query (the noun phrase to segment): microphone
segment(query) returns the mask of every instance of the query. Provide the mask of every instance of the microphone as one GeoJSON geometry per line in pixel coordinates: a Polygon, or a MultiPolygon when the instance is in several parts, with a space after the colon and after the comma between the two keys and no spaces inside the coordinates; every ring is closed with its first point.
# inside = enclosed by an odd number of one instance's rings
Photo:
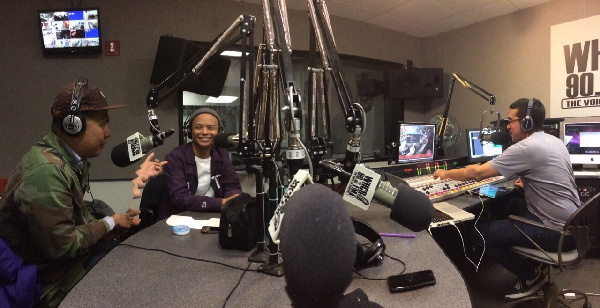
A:
{"type": "Polygon", "coordinates": [[[433,205],[426,195],[414,189],[404,182],[399,184],[396,189],[388,182],[380,181],[380,175],[369,169],[360,165],[356,166],[351,174],[343,169],[340,165],[333,162],[323,160],[319,164],[323,167],[335,173],[340,178],[340,182],[346,180],[348,183],[342,199],[361,208],[367,210],[372,199],[380,200],[387,207],[391,209],[390,218],[405,227],[415,232],[421,231],[428,228],[433,217],[434,211],[433,205]]]}
{"type": "Polygon", "coordinates": [[[151,136],[145,137],[138,132],[128,137],[126,142],[121,143],[114,147],[111,153],[112,162],[119,167],[126,167],[137,161],[150,151],[158,146],[163,144],[165,139],[173,134],[176,130],[170,129],[165,132],[158,133],[151,136]]]}
{"type": "Polygon", "coordinates": [[[353,268],[357,253],[357,245],[354,227],[345,204],[340,195],[321,184],[312,184],[301,187],[289,198],[284,208],[285,220],[282,220],[280,249],[283,261],[282,266],[285,273],[286,291],[292,302],[292,307],[337,307],[345,291],[352,281],[353,268]]]}
{"type": "Polygon", "coordinates": [[[494,131],[493,133],[489,134],[480,134],[480,141],[483,142],[485,141],[494,143],[496,145],[503,145],[508,144],[511,140],[511,139],[510,135],[504,132],[500,131],[494,131]]]}
{"type": "Polygon", "coordinates": [[[225,133],[218,133],[214,138],[214,145],[217,147],[223,148],[227,148],[232,147],[238,145],[239,141],[239,134],[225,133]]]}

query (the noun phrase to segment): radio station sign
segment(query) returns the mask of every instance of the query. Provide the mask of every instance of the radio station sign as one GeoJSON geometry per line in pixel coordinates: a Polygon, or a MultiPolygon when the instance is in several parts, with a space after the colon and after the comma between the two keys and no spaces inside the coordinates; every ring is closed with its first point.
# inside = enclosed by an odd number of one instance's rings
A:
{"type": "Polygon", "coordinates": [[[600,16],[591,17],[557,25],[551,27],[551,68],[550,117],[579,117],[600,116],[600,74],[599,70],[600,54],[600,47],[599,43],[600,35],[600,16]]]}

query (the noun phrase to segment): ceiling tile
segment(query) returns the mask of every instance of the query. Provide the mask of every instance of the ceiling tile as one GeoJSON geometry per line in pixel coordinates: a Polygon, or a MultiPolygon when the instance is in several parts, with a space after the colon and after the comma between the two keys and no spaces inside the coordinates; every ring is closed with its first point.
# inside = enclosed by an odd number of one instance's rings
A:
{"type": "Polygon", "coordinates": [[[370,9],[382,13],[386,12],[407,2],[411,0],[325,0],[327,5],[332,2],[340,2],[350,4],[352,5],[370,9]]]}
{"type": "Polygon", "coordinates": [[[490,19],[496,17],[504,15],[509,14],[518,10],[518,8],[513,5],[507,0],[501,0],[478,8],[477,8],[467,12],[463,13],[465,17],[473,20],[478,22],[490,19]]]}
{"type": "Polygon", "coordinates": [[[442,20],[428,24],[427,23],[427,28],[439,32],[437,33],[442,33],[448,31],[464,27],[468,25],[473,23],[474,21],[462,15],[456,15],[442,20]]]}
{"type": "Polygon", "coordinates": [[[365,21],[373,18],[377,16],[381,15],[381,13],[367,8],[354,5],[337,1],[326,1],[325,3],[328,11],[330,15],[342,17],[360,21],[365,21]]]}
{"type": "Polygon", "coordinates": [[[435,1],[457,13],[460,13],[471,10],[478,7],[492,3],[499,0],[479,0],[475,1],[471,0],[435,0],[435,1]]]}
{"type": "Polygon", "coordinates": [[[456,14],[455,12],[432,0],[412,0],[404,4],[391,10],[385,14],[395,18],[408,21],[418,25],[424,25],[447,18],[456,14]]]}
{"type": "Polygon", "coordinates": [[[406,33],[406,31],[416,28],[418,25],[405,21],[394,18],[390,16],[384,15],[380,15],[370,20],[366,20],[367,23],[397,31],[406,33]]]}
{"type": "Polygon", "coordinates": [[[552,1],[550,0],[511,0],[511,3],[520,9],[522,9],[535,6],[548,2],[552,1]]]}

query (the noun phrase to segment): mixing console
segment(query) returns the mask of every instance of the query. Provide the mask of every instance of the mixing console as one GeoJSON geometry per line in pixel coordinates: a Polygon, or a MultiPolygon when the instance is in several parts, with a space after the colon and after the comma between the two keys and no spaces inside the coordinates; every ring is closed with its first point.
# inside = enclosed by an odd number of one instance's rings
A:
{"type": "Polygon", "coordinates": [[[487,178],[481,181],[474,181],[476,180],[462,182],[449,179],[444,180],[438,179],[434,180],[431,175],[426,175],[424,176],[420,176],[404,179],[411,187],[427,195],[432,202],[438,202],[459,196],[470,190],[475,189],[484,185],[497,183],[505,180],[504,176],[499,176],[487,178]]]}

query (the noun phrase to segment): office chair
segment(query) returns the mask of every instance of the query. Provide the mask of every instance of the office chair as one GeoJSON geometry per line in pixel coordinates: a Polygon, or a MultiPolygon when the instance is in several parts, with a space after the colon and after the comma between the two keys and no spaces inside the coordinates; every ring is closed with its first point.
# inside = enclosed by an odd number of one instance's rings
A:
{"type": "Polygon", "coordinates": [[[543,307],[555,307],[558,303],[565,307],[570,307],[571,303],[584,299],[583,308],[589,308],[591,307],[586,294],[582,292],[574,290],[566,290],[558,291],[556,283],[552,280],[551,271],[552,267],[558,268],[561,273],[567,267],[573,266],[583,259],[591,247],[591,242],[589,233],[590,223],[596,221],[596,217],[597,213],[596,208],[600,199],[600,191],[584,203],[569,217],[562,229],[551,228],[537,222],[511,215],[508,218],[515,227],[534,244],[538,248],[529,248],[517,246],[512,246],[510,250],[522,256],[542,263],[547,274],[547,280],[541,290],[542,294],[537,293],[519,300],[507,304],[503,307],[511,307],[520,303],[536,300],[543,301],[543,307]],[[555,231],[561,234],[556,252],[549,252],[542,249],[515,224],[516,221],[555,231]],[[576,249],[568,251],[562,251],[562,246],[564,238],[569,233],[574,237],[576,244],[576,249]],[[577,297],[572,300],[567,300],[562,297],[565,293],[574,293],[577,297]]]}
{"type": "Polygon", "coordinates": [[[164,194],[168,194],[165,174],[160,174],[155,177],[151,178],[146,184],[142,192],[140,203],[140,209],[141,213],[140,216],[141,220],[140,227],[145,228],[151,226],[158,220],[158,212],[160,204],[163,200],[164,194]]]}

